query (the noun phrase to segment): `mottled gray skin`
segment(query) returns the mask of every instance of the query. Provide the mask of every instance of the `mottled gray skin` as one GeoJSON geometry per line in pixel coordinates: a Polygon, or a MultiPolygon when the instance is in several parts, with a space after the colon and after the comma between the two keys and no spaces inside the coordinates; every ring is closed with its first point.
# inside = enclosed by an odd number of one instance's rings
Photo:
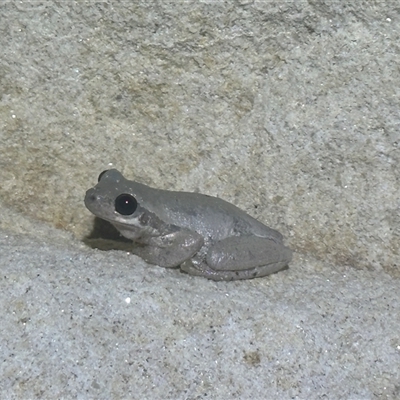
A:
{"type": "Polygon", "coordinates": [[[285,268],[292,258],[292,251],[283,245],[281,233],[266,226],[235,206],[221,199],[197,193],[169,191],[152,188],[136,182],[125,179],[119,171],[112,169],[102,173],[96,186],[86,192],[85,205],[96,216],[112,223],[123,236],[136,242],[133,252],[149,263],[167,267],[179,267],[184,271],[192,275],[202,276],[214,280],[230,280],[247,279],[265,276],[285,268]],[[117,199],[121,194],[127,194],[122,199],[134,197],[137,202],[137,206],[128,211],[129,215],[123,215],[115,209],[120,210],[117,199]]]}

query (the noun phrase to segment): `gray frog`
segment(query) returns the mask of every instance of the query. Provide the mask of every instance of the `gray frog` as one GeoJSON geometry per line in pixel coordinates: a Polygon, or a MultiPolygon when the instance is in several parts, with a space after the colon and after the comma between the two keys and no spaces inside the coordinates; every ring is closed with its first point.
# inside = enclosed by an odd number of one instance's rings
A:
{"type": "Polygon", "coordinates": [[[118,170],[112,169],[101,172],[96,186],[86,192],[85,205],[94,215],[111,223],[125,237],[137,243],[132,252],[150,263],[165,267],[177,267],[191,275],[202,276],[215,281],[247,279],[265,276],[285,268],[292,258],[292,251],[282,243],[282,234],[266,226],[235,206],[221,199],[203,194],[162,190],[149,187],[143,184],[125,179],[118,170]]]}

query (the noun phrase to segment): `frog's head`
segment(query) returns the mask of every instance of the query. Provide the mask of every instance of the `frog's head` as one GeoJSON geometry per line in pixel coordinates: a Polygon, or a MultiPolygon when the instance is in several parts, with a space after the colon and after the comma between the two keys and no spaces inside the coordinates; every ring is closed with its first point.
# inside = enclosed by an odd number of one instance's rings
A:
{"type": "Polygon", "coordinates": [[[150,213],[140,204],[143,204],[143,192],[146,188],[145,185],[125,179],[121,173],[115,169],[103,171],[99,176],[97,185],[87,191],[84,202],[86,207],[96,216],[110,222],[125,236],[134,239],[143,235],[144,233],[152,235],[153,231],[156,234],[157,229],[148,222],[152,219],[150,213]],[[126,232],[130,233],[127,236],[126,232]]]}

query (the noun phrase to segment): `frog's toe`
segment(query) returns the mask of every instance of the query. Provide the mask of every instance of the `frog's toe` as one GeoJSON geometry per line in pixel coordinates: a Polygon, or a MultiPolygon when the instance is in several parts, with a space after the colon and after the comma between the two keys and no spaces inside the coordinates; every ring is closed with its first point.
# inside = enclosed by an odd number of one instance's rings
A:
{"type": "Polygon", "coordinates": [[[203,271],[197,268],[190,259],[185,261],[180,265],[180,269],[190,275],[198,276],[202,276],[204,275],[203,271]]]}
{"type": "Polygon", "coordinates": [[[198,263],[194,264],[191,260],[187,260],[182,264],[180,266],[181,270],[186,273],[195,276],[200,276],[213,280],[228,280],[223,277],[221,277],[219,272],[213,270],[204,263],[198,263]]]}

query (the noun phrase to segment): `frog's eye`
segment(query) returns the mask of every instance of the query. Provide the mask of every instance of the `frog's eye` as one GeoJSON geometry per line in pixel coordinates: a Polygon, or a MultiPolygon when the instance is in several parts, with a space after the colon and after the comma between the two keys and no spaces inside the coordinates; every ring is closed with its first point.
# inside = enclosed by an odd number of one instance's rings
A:
{"type": "Polygon", "coordinates": [[[103,175],[107,172],[109,171],[107,170],[105,170],[99,174],[98,179],[98,181],[99,183],[103,175]]]}
{"type": "Polygon", "coordinates": [[[115,211],[122,215],[132,215],[135,211],[137,208],[137,202],[135,198],[132,195],[128,194],[120,194],[115,200],[115,211]]]}

